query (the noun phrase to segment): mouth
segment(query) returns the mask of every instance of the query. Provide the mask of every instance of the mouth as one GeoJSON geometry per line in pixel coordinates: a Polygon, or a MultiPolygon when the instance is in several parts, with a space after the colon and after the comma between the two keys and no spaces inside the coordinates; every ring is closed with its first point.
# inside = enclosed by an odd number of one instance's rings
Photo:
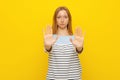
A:
{"type": "Polygon", "coordinates": [[[64,24],[59,24],[62,25],[66,25],[64,24]]]}

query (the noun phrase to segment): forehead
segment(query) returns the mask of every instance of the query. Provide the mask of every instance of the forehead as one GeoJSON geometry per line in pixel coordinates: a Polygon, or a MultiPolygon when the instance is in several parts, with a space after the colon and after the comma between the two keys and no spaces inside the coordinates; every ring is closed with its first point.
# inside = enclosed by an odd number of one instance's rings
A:
{"type": "Polygon", "coordinates": [[[62,15],[60,16],[64,15],[62,16],[67,15],[68,15],[66,11],[64,10],[60,10],[57,15],[57,16],[62,15]]]}

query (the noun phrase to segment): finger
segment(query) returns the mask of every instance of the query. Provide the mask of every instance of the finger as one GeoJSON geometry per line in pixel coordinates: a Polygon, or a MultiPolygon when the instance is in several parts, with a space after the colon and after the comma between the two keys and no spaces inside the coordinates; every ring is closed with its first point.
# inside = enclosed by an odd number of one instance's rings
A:
{"type": "Polygon", "coordinates": [[[58,40],[59,36],[56,36],[54,43],[58,40]]]}
{"type": "Polygon", "coordinates": [[[59,36],[57,34],[56,40],[58,40],[59,36]]]}
{"type": "Polygon", "coordinates": [[[76,39],[77,33],[77,28],[75,28],[75,32],[74,36],[76,39]]]}
{"type": "Polygon", "coordinates": [[[49,34],[50,34],[50,25],[47,25],[46,28],[46,33],[49,34]]]}
{"type": "Polygon", "coordinates": [[[76,36],[80,35],[79,34],[79,31],[77,26],[76,28],[76,36]]]}
{"type": "Polygon", "coordinates": [[[79,35],[79,27],[77,25],[75,32],[76,30],[75,35],[75,40],[79,35]]]}
{"type": "Polygon", "coordinates": [[[49,25],[47,25],[47,29],[45,30],[47,30],[47,34],[50,34],[50,30],[49,25]]]}
{"type": "Polygon", "coordinates": [[[51,27],[52,26],[48,25],[48,31],[50,35],[51,33],[51,27]]]}
{"type": "Polygon", "coordinates": [[[46,32],[45,33],[45,28],[43,28],[42,30],[43,34],[44,39],[45,38],[46,32]]]}
{"type": "Polygon", "coordinates": [[[51,25],[48,25],[49,29],[49,34],[52,34],[52,29],[51,25]]]}
{"type": "Polygon", "coordinates": [[[52,27],[50,27],[50,34],[53,34],[52,29],[52,27]]]}
{"type": "Polygon", "coordinates": [[[79,26],[78,30],[78,34],[81,38],[82,36],[82,30],[79,26]]]}

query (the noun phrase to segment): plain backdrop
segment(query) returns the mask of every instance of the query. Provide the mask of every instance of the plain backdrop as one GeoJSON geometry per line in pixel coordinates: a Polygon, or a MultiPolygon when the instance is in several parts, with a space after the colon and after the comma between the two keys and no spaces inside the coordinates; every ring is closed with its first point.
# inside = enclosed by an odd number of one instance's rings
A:
{"type": "Polygon", "coordinates": [[[82,66],[82,80],[120,80],[120,42],[119,32],[120,28],[120,1],[118,0],[2,0],[4,1],[0,1],[0,80],[45,80],[46,72],[47,74],[48,62],[48,54],[44,53],[43,46],[43,39],[42,28],[45,28],[47,24],[52,24],[52,19],[55,9],[60,6],[64,6],[68,7],[72,15],[72,19],[73,33],[76,26],[81,26],[82,30],[86,32],[84,43],[84,49],[82,53],[83,54],[79,54],[80,61],[82,66]]]}

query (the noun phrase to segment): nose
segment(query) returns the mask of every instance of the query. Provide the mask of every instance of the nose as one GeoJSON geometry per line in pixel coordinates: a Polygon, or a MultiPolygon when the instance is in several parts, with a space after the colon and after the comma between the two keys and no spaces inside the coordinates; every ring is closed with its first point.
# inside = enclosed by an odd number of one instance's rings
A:
{"type": "Polygon", "coordinates": [[[61,22],[64,22],[64,18],[61,18],[61,22]]]}

